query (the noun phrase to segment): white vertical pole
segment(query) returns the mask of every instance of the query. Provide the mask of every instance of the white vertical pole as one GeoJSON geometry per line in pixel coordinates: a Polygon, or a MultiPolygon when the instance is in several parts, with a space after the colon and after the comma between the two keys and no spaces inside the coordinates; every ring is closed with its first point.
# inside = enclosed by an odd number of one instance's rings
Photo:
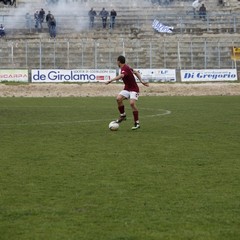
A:
{"type": "Polygon", "coordinates": [[[217,49],[218,53],[218,58],[219,70],[221,67],[221,56],[220,47],[220,43],[218,40],[218,45],[217,49]]]}
{"type": "Polygon", "coordinates": [[[205,51],[204,56],[205,56],[204,59],[205,63],[204,61],[204,69],[208,68],[207,67],[207,43],[205,39],[204,46],[204,53],[205,51]]]}
{"type": "Polygon", "coordinates": [[[70,62],[69,57],[69,41],[67,41],[67,67],[69,70],[69,60],[70,62]]]}
{"type": "Polygon", "coordinates": [[[150,68],[152,68],[152,42],[150,42],[149,50],[150,62],[150,68]]]}
{"type": "Polygon", "coordinates": [[[178,51],[178,68],[181,69],[181,57],[180,44],[179,39],[177,43],[178,51]]]}
{"type": "Polygon", "coordinates": [[[82,69],[83,67],[84,53],[83,54],[84,48],[83,44],[84,46],[84,42],[82,38],[81,42],[82,40],[82,44],[80,45],[82,45],[82,49],[81,60],[82,64],[81,65],[82,69]]]}
{"type": "Polygon", "coordinates": [[[96,39],[94,42],[94,52],[95,50],[94,57],[95,55],[94,62],[94,68],[97,69],[97,45],[99,44],[96,43],[96,39]]]}
{"type": "Polygon", "coordinates": [[[28,67],[28,43],[26,40],[25,45],[25,57],[26,67],[28,67]]]}
{"type": "Polygon", "coordinates": [[[191,67],[193,70],[193,44],[191,39],[190,45],[190,49],[191,53],[190,52],[191,56],[191,67]]]}
{"type": "Polygon", "coordinates": [[[11,48],[11,62],[13,66],[14,64],[14,50],[13,43],[12,41],[11,48]]]}
{"type": "Polygon", "coordinates": [[[42,51],[41,40],[39,43],[39,67],[41,70],[42,66],[42,51]]]}
{"type": "Polygon", "coordinates": [[[54,59],[54,68],[56,68],[56,45],[54,40],[54,55],[53,53],[54,59]]]}
{"type": "Polygon", "coordinates": [[[123,52],[123,56],[127,57],[124,55],[126,54],[125,51],[125,44],[123,38],[122,39],[122,44],[123,52]]]}

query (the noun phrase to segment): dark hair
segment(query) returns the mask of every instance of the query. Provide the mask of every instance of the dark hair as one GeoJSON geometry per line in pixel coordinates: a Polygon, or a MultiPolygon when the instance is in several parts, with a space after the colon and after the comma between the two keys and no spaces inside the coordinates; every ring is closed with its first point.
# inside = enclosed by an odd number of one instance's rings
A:
{"type": "Polygon", "coordinates": [[[123,56],[119,56],[117,60],[122,64],[125,64],[125,57],[123,56]]]}

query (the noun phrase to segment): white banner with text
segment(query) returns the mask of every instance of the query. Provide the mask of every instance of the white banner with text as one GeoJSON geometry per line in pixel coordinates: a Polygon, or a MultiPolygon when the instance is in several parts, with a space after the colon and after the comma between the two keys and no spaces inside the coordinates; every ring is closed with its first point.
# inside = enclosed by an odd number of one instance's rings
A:
{"type": "Polygon", "coordinates": [[[110,79],[115,77],[116,75],[116,70],[112,69],[77,69],[68,70],[60,69],[33,69],[31,72],[31,81],[35,83],[54,82],[58,83],[63,82],[98,82],[110,80],[110,79]]]}
{"type": "Polygon", "coordinates": [[[236,81],[237,79],[237,70],[235,69],[205,69],[201,70],[181,70],[181,81],[184,82],[203,82],[210,81],[208,82],[215,81],[236,81]]]}
{"type": "Polygon", "coordinates": [[[150,82],[176,82],[176,70],[174,69],[137,69],[141,75],[143,80],[150,82]]]}
{"type": "Polygon", "coordinates": [[[7,82],[28,82],[28,70],[24,69],[1,69],[0,72],[0,82],[6,81],[7,82]]]}

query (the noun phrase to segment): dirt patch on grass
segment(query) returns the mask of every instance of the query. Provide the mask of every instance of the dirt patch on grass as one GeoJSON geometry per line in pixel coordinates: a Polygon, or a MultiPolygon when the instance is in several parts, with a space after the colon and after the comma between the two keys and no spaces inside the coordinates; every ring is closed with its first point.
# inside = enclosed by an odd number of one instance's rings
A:
{"type": "MultiPolygon", "coordinates": [[[[47,84],[42,84],[0,84],[0,97],[83,97],[90,96],[88,97],[103,96],[115,96],[119,91],[123,89],[123,84],[114,83],[107,85],[100,83],[69,84],[47,84]]],[[[193,83],[195,84],[175,83],[170,84],[164,83],[151,83],[149,87],[144,87],[143,85],[139,85],[140,87],[140,96],[193,96],[216,95],[240,95],[240,83],[193,83]]]]}

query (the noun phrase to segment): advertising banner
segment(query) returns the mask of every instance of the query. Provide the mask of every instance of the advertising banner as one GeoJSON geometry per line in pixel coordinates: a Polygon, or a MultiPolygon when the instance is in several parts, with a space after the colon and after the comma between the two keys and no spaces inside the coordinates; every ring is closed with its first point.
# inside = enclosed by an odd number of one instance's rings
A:
{"type": "Polygon", "coordinates": [[[28,70],[22,69],[1,69],[0,72],[0,82],[6,81],[9,82],[28,82],[28,70]]]}
{"type": "Polygon", "coordinates": [[[236,69],[205,69],[201,70],[181,70],[181,81],[184,82],[202,82],[223,81],[236,81],[237,79],[237,73],[236,69]]]}
{"type": "Polygon", "coordinates": [[[112,69],[99,69],[101,70],[93,69],[75,69],[71,70],[55,69],[33,69],[31,72],[31,81],[35,83],[42,83],[46,82],[50,83],[56,82],[54,83],[69,82],[97,82],[110,80],[110,79],[115,77],[116,75],[116,70],[112,69]]]}
{"type": "Polygon", "coordinates": [[[137,71],[139,71],[142,76],[142,79],[149,82],[176,82],[176,70],[174,69],[137,69],[137,71]]]}

